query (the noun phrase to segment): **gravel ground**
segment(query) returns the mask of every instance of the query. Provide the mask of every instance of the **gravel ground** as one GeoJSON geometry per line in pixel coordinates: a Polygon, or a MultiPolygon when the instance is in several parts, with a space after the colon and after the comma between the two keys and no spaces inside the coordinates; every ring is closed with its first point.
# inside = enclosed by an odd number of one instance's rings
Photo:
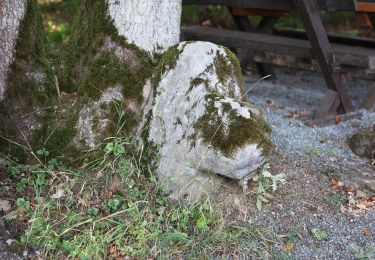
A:
{"type": "MultiPolygon", "coordinates": [[[[324,96],[325,84],[320,74],[302,71],[293,73],[288,73],[284,70],[277,70],[276,75],[278,76],[277,80],[270,81],[264,80],[254,86],[256,79],[253,77],[247,77],[247,87],[255,86],[249,94],[249,101],[261,107],[266,111],[265,115],[274,130],[272,138],[275,144],[279,147],[287,151],[288,154],[299,155],[305,154],[305,151],[312,147],[318,148],[325,156],[333,153],[339,158],[356,161],[358,159],[348,148],[345,142],[346,138],[360,128],[364,128],[375,127],[375,113],[369,113],[364,110],[359,111],[363,114],[361,119],[353,120],[336,125],[319,128],[306,127],[301,120],[290,118],[292,112],[310,113],[320,102],[324,96]]],[[[350,92],[354,105],[358,106],[362,102],[373,82],[361,80],[355,80],[352,84],[350,92]]]]}
{"type": "MultiPolygon", "coordinates": [[[[324,95],[324,80],[319,73],[289,71],[285,69],[277,69],[277,80],[265,80],[256,85],[249,93],[250,102],[264,108],[265,116],[272,127],[272,139],[276,147],[276,153],[270,161],[274,173],[284,172],[287,176],[287,183],[274,194],[275,199],[260,212],[255,209],[254,196],[245,195],[238,191],[238,186],[223,192],[217,196],[217,200],[223,210],[224,215],[267,230],[275,234],[275,241],[282,235],[286,236],[291,229],[297,230],[298,236],[292,247],[288,249],[284,248],[286,240],[275,246],[281,259],[360,259],[360,255],[354,253],[348,248],[352,243],[365,250],[375,248],[375,209],[371,208],[360,213],[342,213],[348,205],[348,193],[341,190],[332,189],[331,182],[335,172],[344,179],[346,185],[358,187],[351,178],[357,174],[361,180],[361,169],[366,169],[372,171],[372,179],[375,180],[374,167],[369,160],[362,159],[353,154],[346,143],[346,138],[361,128],[375,127],[375,114],[362,111],[363,115],[362,120],[353,120],[336,125],[318,128],[307,127],[302,120],[291,118],[290,114],[296,111],[309,113],[317,106],[324,95]],[[327,238],[319,240],[311,233],[315,227],[327,233],[327,238]],[[338,197],[342,199],[338,202],[333,199],[338,197]]],[[[354,80],[350,92],[356,106],[361,103],[373,82],[354,80]]],[[[249,88],[257,81],[257,77],[247,76],[246,81],[249,88]]],[[[366,190],[368,195],[375,195],[371,190],[366,190]]]]}

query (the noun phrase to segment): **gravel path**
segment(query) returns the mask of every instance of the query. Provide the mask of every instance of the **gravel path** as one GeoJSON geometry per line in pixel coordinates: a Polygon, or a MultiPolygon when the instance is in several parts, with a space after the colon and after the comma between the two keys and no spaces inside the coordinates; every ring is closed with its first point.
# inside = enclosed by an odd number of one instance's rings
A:
{"type": "MultiPolygon", "coordinates": [[[[259,212],[255,208],[254,198],[239,193],[235,188],[219,197],[228,215],[235,216],[239,220],[247,222],[252,226],[257,226],[268,229],[279,235],[287,235],[290,230],[296,230],[298,234],[291,249],[283,248],[284,244],[276,246],[282,259],[359,259],[361,255],[348,248],[353,244],[364,250],[375,249],[375,208],[365,211],[361,214],[343,213],[340,209],[348,204],[348,193],[331,188],[331,179],[336,171],[340,177],[353,176],[355,170],[359,172],[361,168],[370,170],[374,173],[375,168],[369,160],[360,158],[353,154],[346,143],[346,139],[358,129],[363,128],[375,127],[375,114],[362,111],[363,115],[362,120],[353,120],[336,125],[319,128],[306,127],[301,120],[289,117],[294,111],[310,113],[319,103],[324,95],[324,80],[320,74],[308,72],[293,72],[283,69],[279,69],[275,71],[278,78],[274,80],[262,81],[249,92],[249,101],[263,108],[265,112],[265,116],[272,127],[272,139],[276,147],[276,152],[271,161],[273,172],[283,172],[287,174],[287,184],[274,194],[275,200],[259,212]],[[313,235],[312,229],[318,229],[326,232],[327,237],[320,240],[313,235]],[[233,206],[233,200],[242,201],[238,206],[233,206]],[[348,173],[344,173],[343,169],[354,169],[348,173]]],[[[354,80],[350,92],[356,106],[362,102],[373,82],[354,80]]],[[[249,88],[253,86],[258,77],[247,76],[246,81],[249,88]]],[[[370,189],[367,194],[374,196],[370,189]]],[[[367,256],[375,257],[374,253],[367,256]]],[[[350,186],[354,183],[344,183],[350,186]]],[[[371,177],[375,180],[375,174],[371,177]]],[[[350,182],[350,178],[344,180],[350,182]]]]}

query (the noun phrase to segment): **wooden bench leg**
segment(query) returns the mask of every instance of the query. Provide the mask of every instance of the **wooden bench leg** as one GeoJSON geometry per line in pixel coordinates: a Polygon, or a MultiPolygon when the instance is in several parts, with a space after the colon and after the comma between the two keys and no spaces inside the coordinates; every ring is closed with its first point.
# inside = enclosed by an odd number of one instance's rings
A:
{"type": "MultiPolygon", "coordinates": [[[[255,28],[247,16],[241,16],[235,15],[231,7],[229,9],[236,25],[240,31],[257,32],[272,33],[273,27],[278,18],[275,17],[263,17],[259,24],[255,28]]],[[[239,57],[240,62],[242,70],[245,71],[247,67],[254,59],[255,53],[251,50],[245,50],[239,57]]],[[[258,63],[254,63],[256,64],[256,68],[259,74],[263,77],[269,75],[274,75],[272,67],[270,64],[258,63]]]]}
{"type": "Polygon", "coordinates": [[[322,108],[330,108],[324,112],[321,108],[316,115],[318,116],[329,115],[333,110],[332,106],[337,106],[335,111],[341,113],[348,113],[354,110],[348,92],[348,86],[350,81],[348,76],[340,71],[340,70],[335,64],[334,56],[326,33],[321,19],[319,11],[314,0],[293,0],[294,3],[306,30],[307,34],[312,46],[316,58],[324,75],[328,88],[338,93],[340,100],[340,102],[338,106],[336,100],[328,97],[324,101],[328,104],[322,104],[322,108]]]}

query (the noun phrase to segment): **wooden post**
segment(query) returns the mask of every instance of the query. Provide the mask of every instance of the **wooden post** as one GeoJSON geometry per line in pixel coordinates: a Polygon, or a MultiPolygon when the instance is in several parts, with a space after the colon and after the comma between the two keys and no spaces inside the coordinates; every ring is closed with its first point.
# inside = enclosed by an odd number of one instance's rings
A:
{"type": "MultiPolygon", "coordinates": [[[[334,55],[322,22],[319,11],[314,0],[293,0],[294,3],[304,25],[309,39],[313,48],[313,51],[323,72],[328,88],[338,93],[340,100],[340,104],[335,110],[338,112],[348,113],[354,110],[348,92],[349,77],[344,73],[340,69],[335,63],[334,55]]],[[[321,116],[328,115],[336,104],[335,99],[327,98],[324,100],[330,104],[322,104],[321,109],[318,108],[317,115],[321,116]],[[328,111],[327,108],[331,108],[328,111]]]]}

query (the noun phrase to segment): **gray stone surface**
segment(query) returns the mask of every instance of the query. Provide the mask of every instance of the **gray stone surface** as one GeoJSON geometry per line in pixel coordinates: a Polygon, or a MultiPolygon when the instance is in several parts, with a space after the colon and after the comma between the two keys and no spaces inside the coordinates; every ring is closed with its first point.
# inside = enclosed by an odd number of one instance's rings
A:
{"type": "Polygon", "coordinates": [[[260,138],[255,142],[250,138],[244,138],[238,146],[230,154],[214,144],[229,142],[233,136],[241,137],[239,130],[230,128],[234,121],[247,122],[253,120],[262,120],[259,110],[241,101],[244,93],[241,87],[241,80],[234,73],[220,76],[217,62],[224,62],[229,70],[236,71],[238,64],[233,64],[227,50],[211,43],[204,42],[186,43],[179,43],[178,49],[180,53],[176,61],[176,65],[165,72],[157,88],[157,93],[152,111],[152,116],[149,134],[149,140],[159,145],[160,162],[157,172],[159,179],[165,181],[167,191],[171,193],[172,198],[189,196],[194,200],[204,193],[217,189],[221,179],[216,174],[239,180],[248,178],[251,174],[255,170],[267,160],[267,156],[261,144],[270,143],[268,131],[254,127],[254,132],[260,134],[260,138]],[[201,127],[212,127],[211,135],[207,137],[207,133],[201,127]],[[217,125],[217,130],[211,124],[216,125],[212,122],[222,122],[217,125]],[[208,121],[201,121],[204,117],[208,121]]]}
{"type": "Polygon", "coordinates": [[[361,157],[365,157],[370,159],[374,159],[375,157],[375,130],[366,130],[362,129],[357,132],[348,139],[348,143],[353,152],[357,155],[361,157]]]}

